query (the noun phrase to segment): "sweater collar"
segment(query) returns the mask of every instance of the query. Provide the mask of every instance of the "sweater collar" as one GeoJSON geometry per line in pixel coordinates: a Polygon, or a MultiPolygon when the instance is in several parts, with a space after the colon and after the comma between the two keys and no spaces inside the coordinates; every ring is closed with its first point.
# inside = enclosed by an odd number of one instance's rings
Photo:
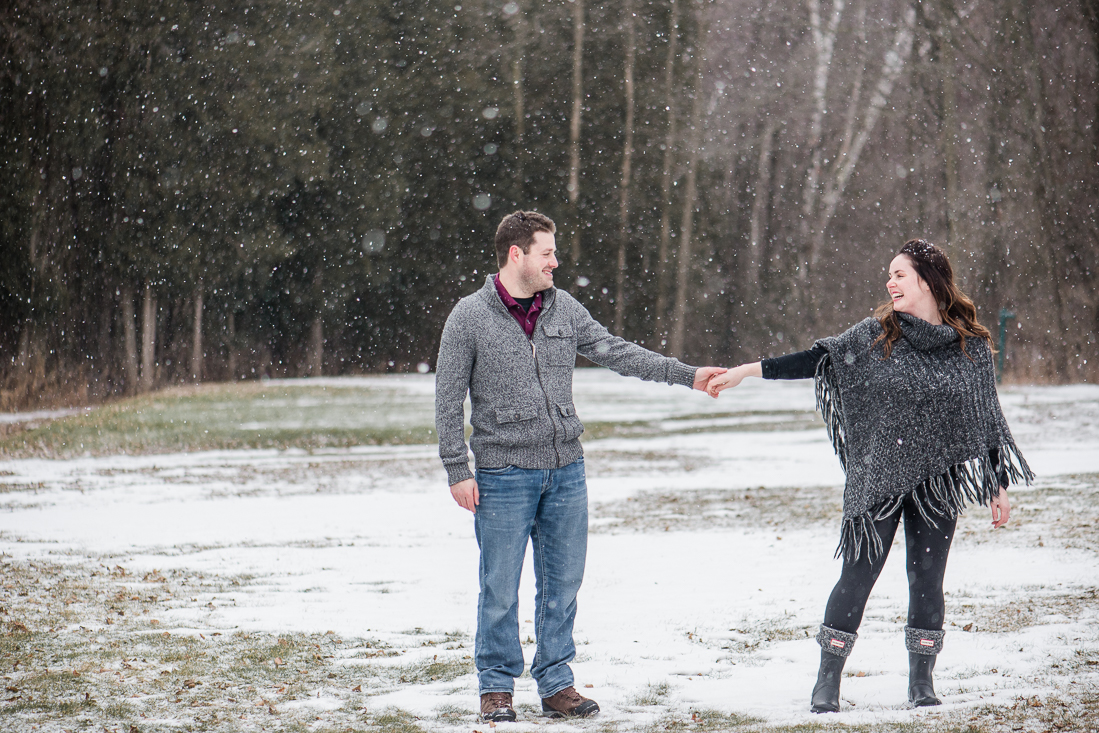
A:
{"type": "Polygon", "coordinates": [[[897,312],[898,321],[905,339],[917,350],[926,351],[948,345],[959,340],[958,332],[948,324],[934,325],[910,314],[897,312]]]}
{"type": "MultiPolygon", "coordinates": [[[[494,274],[488,274],[485,283],[480,291],[481,295],[489,301],[498,304],[500,309],[505,312],[509,312],[507,308],[497,293],[494,274]]],[[[551,286],[545,290],[541,291],[542,297],[542,312],[546,311],[552,304],[555,298],[556,288],[551,286]]]]}

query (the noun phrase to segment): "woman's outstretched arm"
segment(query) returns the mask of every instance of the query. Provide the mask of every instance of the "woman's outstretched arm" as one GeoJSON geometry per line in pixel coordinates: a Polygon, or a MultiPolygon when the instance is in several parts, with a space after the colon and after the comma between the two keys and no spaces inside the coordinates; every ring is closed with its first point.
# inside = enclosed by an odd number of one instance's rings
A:
{"type": "Polygon", "coordinates": [[[823,346],[815,345],[807,350],[761,361],[763,379],[780,379],[785,380],[814,378],[818,364],[827,352],[823,346]]]}
{"type": "Polygon", "coordinates": [[[767,379],[797,379],[812,378],[815,374],[817,366],[827,352],[822,346],[814,345],[811,349],[779,357],[741,365],[711,380],[707,389],[710,395],[716,398],[719,393],[725,389],[736,386],[746,377],[752,376],[767,379]]]}

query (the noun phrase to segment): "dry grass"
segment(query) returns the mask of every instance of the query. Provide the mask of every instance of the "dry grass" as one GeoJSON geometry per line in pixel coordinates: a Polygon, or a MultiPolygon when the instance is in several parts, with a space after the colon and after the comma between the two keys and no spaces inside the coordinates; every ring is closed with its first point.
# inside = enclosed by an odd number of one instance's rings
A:
{"type": "Polygon", "coordinates": [[[277,724],[282,730],[342,730],[425,731],[408,712],[372,708],[370,697],[402,686],[452,681],[473,671],[461,634],[409,635],[406,645],[398,648],[374,639],[342,639],[333,634],[257,634],[165,629],[157,618],[198,603],[196,596],[242,582],[238,579],[152,573],[138,579],[123,568],[4,560],[0,593],[0,669],[6,691],[0,703],[3,731],[57,730],[195,730],[244,731],[277,724]]]}

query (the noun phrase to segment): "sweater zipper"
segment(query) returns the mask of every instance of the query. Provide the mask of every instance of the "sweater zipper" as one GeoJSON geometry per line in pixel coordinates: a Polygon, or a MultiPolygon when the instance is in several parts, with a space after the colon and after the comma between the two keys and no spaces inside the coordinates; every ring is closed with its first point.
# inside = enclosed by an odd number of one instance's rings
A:
{"type": "Polygon", "coordinates": [[[550,400],[544,386],[536,352],[536,345],[532,336],[530,340],[536,373],[540,388],[543,392],[547,408],[547,413],[550,420],[553,431],[553,445],[556,458],[556,468],[561,468],[561,457],[556,443],[557,433],[550,400]]]}

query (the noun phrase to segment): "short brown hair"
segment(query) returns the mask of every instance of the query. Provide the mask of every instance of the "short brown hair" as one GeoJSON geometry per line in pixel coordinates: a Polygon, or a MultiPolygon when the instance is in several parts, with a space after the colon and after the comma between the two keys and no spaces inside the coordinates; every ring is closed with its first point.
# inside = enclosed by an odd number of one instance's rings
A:
{"type": "Polygon", "coordinates": [[[554,235],[556,228],[554,222],[546,216],[537,212],[520,210],[505,216],[498,226],[495,236],[495,247],[499,267],[503,268],[507,262],[511,246],[519,246],[524,254],[529,254],[530,248],[534,241],[534,235],[538,232],[547,232],[554,235]]]}

